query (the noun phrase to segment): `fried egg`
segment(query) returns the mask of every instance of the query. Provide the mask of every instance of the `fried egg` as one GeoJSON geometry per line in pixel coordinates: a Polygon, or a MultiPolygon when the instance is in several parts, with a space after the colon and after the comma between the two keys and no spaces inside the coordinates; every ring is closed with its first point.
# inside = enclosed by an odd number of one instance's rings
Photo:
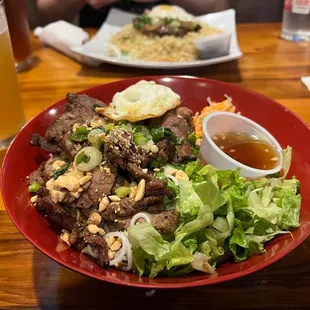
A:
{"type": "Polygon", "coordinates": [[[178,19],[182,21],[192,21],[194,18],[194,16],[186,12],[185,10],[178,6],[164,5],[159,5],[155,7],[150,11],[149,10],[148,16],[156,20],[157,19],[167,18],[178,19]]]}
{"type": "Polygon", "coordinates": [[[116,121],[127,120],[131,122],[135,122],[151,118],[159,117],[168,111],[176,107],[180,104],[180,96],[167,87],[162,85],[157,84],[153,81],[146,81],[142,80],[121,92],[115,94],[110,105],[99,112],[107,117],[116,121]]]}

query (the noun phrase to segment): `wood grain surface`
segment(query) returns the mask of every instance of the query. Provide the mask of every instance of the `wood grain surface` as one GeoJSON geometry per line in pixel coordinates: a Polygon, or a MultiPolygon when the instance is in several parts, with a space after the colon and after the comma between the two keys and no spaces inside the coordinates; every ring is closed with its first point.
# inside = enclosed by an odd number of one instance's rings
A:
{"type": "MultiPolygon", "coordinates": [[[[310,309],[310,238],[286,257],[271,266],[252,275],[225,283],[201,288],[184,290],[147,292],[140,289],[124,288],[90,279],[69,270],[57,264],[34,248],[17,230],[11,222],[0,199],[0,309],[162,309],[201,309],[310,309]]],[[[170,74],[192,75],[236,83],[275,99],[293,111],[310,125],[310,94],[300,80],[301,76],[310,75],[310,44],[288,42],[279,39],[280,24],[249,24],[238,26],[238,36],[241,49],[244,53],[243,57],[237,61],[191,70],[164,71],[158,70],[142,70],[105,65],[95,69],[86,67],[47,47],[40,46],[38,42],[33,39],[34,53],[37,59],[34,69],[19,75],[26,116],[28,120],[45,108],[64,97],[67,92],[76,92],[96,85],[134,76],[170,74]]]]}

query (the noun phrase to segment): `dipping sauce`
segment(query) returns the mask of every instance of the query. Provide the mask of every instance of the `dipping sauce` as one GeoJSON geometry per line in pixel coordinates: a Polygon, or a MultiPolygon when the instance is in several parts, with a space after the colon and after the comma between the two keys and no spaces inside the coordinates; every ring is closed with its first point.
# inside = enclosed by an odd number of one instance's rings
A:
{"type": "Polygon", "coordinates": [[[267,170],[274,169],[279,163],[279,156],[275,148],[270,144],[268,142],[253,136],[243,133],[237,133],[222,133],[212,136],[212,139],[219,148],[229,156],[239,162],[247,166],[258,169],[263,170],[267,170]]]}

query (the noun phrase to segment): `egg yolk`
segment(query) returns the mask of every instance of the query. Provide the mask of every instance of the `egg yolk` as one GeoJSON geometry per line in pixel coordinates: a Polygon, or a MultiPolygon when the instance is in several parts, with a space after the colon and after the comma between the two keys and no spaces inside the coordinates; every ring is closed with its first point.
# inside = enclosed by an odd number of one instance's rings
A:
{"type": "Polygon", "coordinates": [[[169,11],[173,10],[173,7],[169,5],[163,5],[159,6],[160,9],[165,11],[169,11]]]}

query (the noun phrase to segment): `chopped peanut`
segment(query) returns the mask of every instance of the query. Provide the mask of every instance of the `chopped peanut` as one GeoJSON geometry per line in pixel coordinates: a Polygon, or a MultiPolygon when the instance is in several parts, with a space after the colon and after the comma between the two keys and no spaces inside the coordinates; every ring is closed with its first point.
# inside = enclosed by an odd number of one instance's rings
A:
{"type": "Polygon", "coordinates": [[[107,242],[108,247],[110,248],[112,244],[116,241],[116,238],[112,236],[109,236],[107,242]]]}
{"type": "Polygon", "coordinates": [[[121,200],[120,197],[119,197],[116,195],[112,195],[108,196],[109,200],[111,200],[113,202],[117,202],[121,200]]]}
{"type": "Polygon", "coordinates": [[[76,192],[79,188],[80,186],[79,179],[75,176],[68,174],[66,175],[60,175],[54,182],[54,186],[58,186],[64,188],[65,188],[72,192],[76,192]]]}
{"type": "Polygon", "coordinates": [[[36,203],[38,199],[38,196],[36,195],[34,196],[32,196],[30,200],[32,203],[36,203]]]}
{"type": "Polygon", "coordinates": [[[53,169],[56,170],[57,170],[66,164],[66,162],[61,160],[55,160],[52,165],[53,169]]]}
{"type": "Polygon", "coordinates": [[[109,201],[108,197],[104,196],[101,200],[99,206],[99,212],[104,211],[108,206],[110,202],[109,201]]]}
{"type": "Polygon", "coordinates": [[[81,186],[87,183],[87,182],[91,180],[92,176],[92,174],[88,172],[87,175],[79,179],[79,183],[81,186]]]}
{"type": "Polygon", "coordinates": [[[55,190],[54,189],[50,191],[50,195],[53,202],[55,203],[62,202],[66,195],[66,193],[62,192],[63,191],[55,190]]]}
{"type": "Polygon", "coordinates": [[[72,127],[72,131],[75,132],[77,128],[81,126],[81,124],[79,123],[74,123],[72,127]]]}
{"type": "Polygon", "coordinates": [[[105,233],[104,229],[100,228],[99,227],[99,232],[98,230],[99,235],[104,236],[105,234],[105,233]]]}
{"type": "Polygon", "coordinates": [[[89,217],[87,222],[90,224],[93,224],[98,226],[99,225],[101,221],[101,217],[99,213],[95,212],[92,212],[89,217]]]}
{"type": "Polygon", "coordinates": [[[133,198],[131,199],[135,198],[135,195],[136,197],[138,187],[137,186],[129,188],[131,189],[131,194],[130,192],[129,198],[133,198]]]}
{"type": "Polygon", "coordinates": [[[95,225],[93,224],[89,224],[88,227],[88,231],[92,234],[97,234],[99,232],[99,228],[95,225]]]}
{"type": "Polygon", "coordinates": [[[145,188],[145,183],[146,185],[145,179],[141,179],[141,180],[138,185],[137,190],[137,192],[134,199],[135,201],[139,201],[143,199],[144,198],[145,188]]]}
{"type": "Polygon", "coordinates": [[[120,240],[119,239],[115,241],[110,247],[111,250],[113,251],[117,251],[121,248],[122,244],[120,240]]]}
{"type": "Polygon", "coordinates": [[[70,246],[69,240],[69,236],[70,236],[69,232],[65,230],[62,230],[62,232],[60,236],[60,239],[66,243],[66,244],[70,246]]]}

